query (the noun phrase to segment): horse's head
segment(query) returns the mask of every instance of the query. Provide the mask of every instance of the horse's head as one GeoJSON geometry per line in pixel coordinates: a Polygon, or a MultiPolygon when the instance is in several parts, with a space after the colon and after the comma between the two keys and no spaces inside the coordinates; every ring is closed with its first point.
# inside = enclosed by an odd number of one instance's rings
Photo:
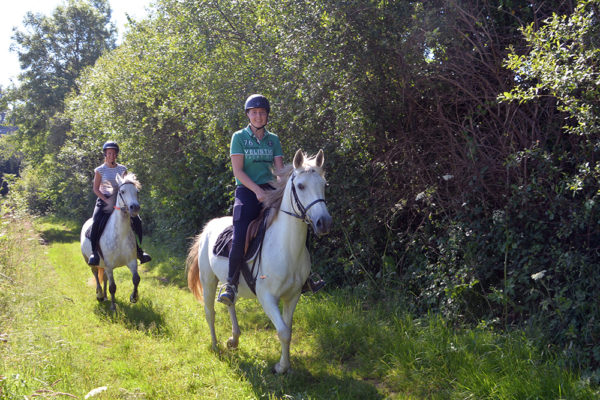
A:
{"type": "Polygon", "coordinates": [[[326,234],[330,231],[332,223],[332,218],[327,209],[325,198],[325,181],[323,168],[324,158],[323,150],[320,150],[315,157],[307,158],[305,154],[299,149],[296,153],[293,160],[293,171],[289,181],[291,193],[292,211],[299,218],[312,225],[314,232],[318,235],[326,234]]]}
{"type": "Polygon", "coordinates": [[[116,179],[118,185],[116,194],[115,205],[116,208],[128,213],[132,216],[137,216],[140,209],[137,193],[141,187],[134,174],[130,173],[123,176],[117,174],[116,179]]]}

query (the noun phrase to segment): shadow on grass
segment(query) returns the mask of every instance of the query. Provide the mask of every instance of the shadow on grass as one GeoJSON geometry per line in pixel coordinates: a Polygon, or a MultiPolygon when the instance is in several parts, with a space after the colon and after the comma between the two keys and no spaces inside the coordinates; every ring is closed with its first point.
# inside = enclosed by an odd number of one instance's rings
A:
{"type": "MultiPolygon", "coordinates": [[[[251,361],[255,356],[242,352],[238,348],[231,357],[223,356],[224,360],[229,362],[231,368],[252,384],[256,398],[266,398],[266,394],[282,398],[296,398],[300,399],[307,398],[330,399],[385,399],[372,384],[345,374],[342,376],[334,375],[323,370],[316,372],[311,372],[304,362],[309,362],[301,357],[291,357],[292,368],[286,374],[280,375],[273,373],[273,367],[280,359],[256,363],[251,361]]],[[[323,364],[323,361],[314,361],[311,365],[323,364]]]]}
{"type": "Polygon", "coordinates": [[[39,232],[46,245],[47,244],[54,243],[69,243],[79,241],[79,232],[62,229],[52,228],[42,229],[39,232]]]}
{"type": "Polygon", "coordinates": [[[133,304],[127,301],[122,301],[117,298],[115,302],[118,310],[113,314],[110,309],[111,304],[110,300],[99,303],[93,312],[101,318],[109,322],[122,324],[128,329],[143,332],[151,336],[156,336],[168,333],[163,315],[155,310],[151,301],[143,300],[133,304]]]}
{"type": "Polygon", "coordinates": [[[142,265],[144,269],[157,275],[155,278],[164,286],[175,286],[181,289],[187,288],[187,275],[185,269],[185,260],[186,254],[184,253],[176,257],[171,255],[171,251],[167,250],[158,243],[156,244],[151,240],[144,239],[143,246],[144,250],[151,255],[152,261],[142,265]]]}
{"type": "Polygon", "coordinates": [[[37,232],[39,233],[45,244],[56,243],[62,243],[79,242],[79,237],[82,224],[80,221],[71,220],[52,216],[45,216],[34,219],[34,225],[37,232]]]}

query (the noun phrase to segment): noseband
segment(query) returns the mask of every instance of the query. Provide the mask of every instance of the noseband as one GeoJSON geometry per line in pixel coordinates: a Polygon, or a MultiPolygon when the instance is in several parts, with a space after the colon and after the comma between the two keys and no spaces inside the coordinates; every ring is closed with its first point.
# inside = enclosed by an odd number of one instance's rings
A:
{"type": "Polygon", "coordinates": [[[295,173],[291,176],[291,181],[292,201],[291,199],[292,210],[298,209],[301,213],[300,215],[294,212],[289,212],[281,209],[279,210],[289,215],[299,219],[310,225],[311,221],[307,214],[308,211],[311,207],[320,202],[326,203],[325,199],[321,198],[317,199],[312,202],[306,207],[304,207],[298,197],[294,183],[295,173]],[[295,204],[296,207],[294,207],[294,202],[295,204]]]}

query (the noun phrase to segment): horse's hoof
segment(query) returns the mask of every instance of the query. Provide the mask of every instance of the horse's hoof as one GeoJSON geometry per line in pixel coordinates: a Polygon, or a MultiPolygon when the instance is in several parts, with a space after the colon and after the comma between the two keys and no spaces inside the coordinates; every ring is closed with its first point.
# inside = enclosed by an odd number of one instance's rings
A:
{"type": "Polygon", "coordinates": [[[288,372],[289,368],[284,368],[279,364],[281,363],[276,363],[272,370],[272,372],[275,374],[283,374],[288,372]]]}
{"type": "Polygon", "coordinates": [[[105,300],[105,298],[104,297],[100,298],[97,297],[97,301],[100,303],[104,302],[105,300]]]}
{"type": "Polygon", "coordinates": [[[133,295],[131,295],[130,298],[130,302],[133,303],[137,303],[138,299],[138,297],[133,295]]]}
{"type": "Polygon", "coordinates": [[[234,338],[232,337],[230,337],[227,342],[227,347],[231,349],[233,349],[237,348],[239,343],[238,340],[234,340],[234,338]]]}

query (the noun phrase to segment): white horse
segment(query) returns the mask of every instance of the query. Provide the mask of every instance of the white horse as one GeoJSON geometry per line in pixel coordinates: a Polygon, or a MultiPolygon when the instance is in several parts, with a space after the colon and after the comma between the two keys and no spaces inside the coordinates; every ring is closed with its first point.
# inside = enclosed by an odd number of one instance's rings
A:
{"type": "MultiPolygon", "coordinates": [[[[140,209],[137,194],[141,186],[134,174],[129,173],[124,176],[116,175],[117,187],[111,188],[111,195],[104,211],[112,211],[101,236],[99,240],[99,248],[102,254],[99,266],[90,266],[97,283],[96,296],[98,301],[103,301],[107,298],[106,293],[107,279],[110,283],[109,288],[111,296],[111,310],[116,311],[115,296],[116,286],[113,274],[114,269],[121,266],[127,265],[131,272],[134,288],[129,301],[135,303],[138,299],[138,286],[140,279],[137,269],[136,237],[131,225],[130,217],[138,215],[140,209]],[[101,286],[101,279],[104,283],[104,291],[101,286]]],[[[82,227],[80,238],[81,250],[86,263],[92,253],[91,241],[85,236],[92,224],[93,220],[89,218],[82,227]]]]}
{"type": "MultiPolygon", "coordinates": [[[[267,207],[274,207],[275,212],[270,213],[271,221],[265,233],[263,245],[258,260],[258,277],[255,288],[257,297],[267,315],[275,326],[282,348],[280,361],[274,367],[275,373],[284,373],[290,368],[290,348],[293,314],[300,297],[302,287],[310,274],[310,258],[306,245],[307,229],[310,224],[317,235],[328,234],[332,224],[332,218],[328,212],[324,198],[325,181],[323,169],[324,155],[321,149],[315,157],[309,159],[298,149],[293,160],[293,167],[287,166],[279,175],[279,180],[272,183],[277,189],[267,193],[268,198],[263,202],[267,207]],[[280,313],[279,304],[280,300],[283,306],[280,313]]],[[[217,340],[214,327],[215,317],[214,305],[216,289],[219,281],[225,282],[228,274],[228,258],[214,255],[213,248],[218,236],[225,228],[232,225],[232,217],[221,217],[208,222],[202,233],[195,238],[187,256],[188,285],[198,300],[204,299],[205,316],[210,329],[213,349],[217,349],[217,340]]],[[[232,334],[227,343],[229,347],[237,347],[240,333],[234,304],[228,307],[232,324],[232,334]]],[[[255,297],[242,276],[239,283],[238,295],[244,297],[255,297]]]]}

